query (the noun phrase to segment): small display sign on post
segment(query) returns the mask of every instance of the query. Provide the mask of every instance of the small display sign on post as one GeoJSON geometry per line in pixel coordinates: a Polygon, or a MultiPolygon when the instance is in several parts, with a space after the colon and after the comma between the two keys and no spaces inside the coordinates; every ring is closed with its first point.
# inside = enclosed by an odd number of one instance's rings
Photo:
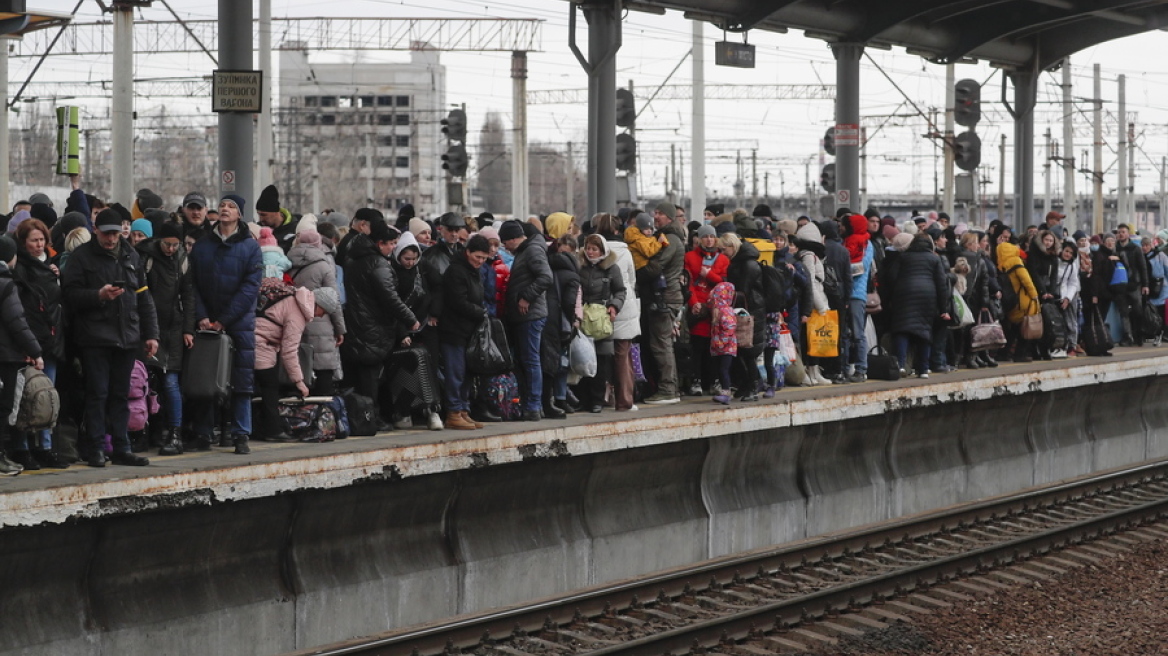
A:
{"type": "Polygon", "coordinates": [[[262,71],[254,70],[214,70],[212,81],[212,112],[233,112],[258,113],[262,111],[262,71]]]}
{"type": "Polygon", "coordinates": [[[755,68],[755,46],[750,44],[722,41],[715,44],[715,65],[743,68],[755,68]]]}

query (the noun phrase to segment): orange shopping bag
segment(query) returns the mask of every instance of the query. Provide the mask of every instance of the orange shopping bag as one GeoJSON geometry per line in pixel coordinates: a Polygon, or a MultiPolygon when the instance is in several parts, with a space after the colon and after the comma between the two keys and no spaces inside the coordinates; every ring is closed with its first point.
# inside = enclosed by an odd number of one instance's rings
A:
{"type": "Polygon", "coordinates": [[[838,357],[839,327],[838,315],[836,310],[830,310],[825,313],[813,312],[809,318],[806,325],[807,331],[808,355],[814,357],[829,358],[838,357]]]}

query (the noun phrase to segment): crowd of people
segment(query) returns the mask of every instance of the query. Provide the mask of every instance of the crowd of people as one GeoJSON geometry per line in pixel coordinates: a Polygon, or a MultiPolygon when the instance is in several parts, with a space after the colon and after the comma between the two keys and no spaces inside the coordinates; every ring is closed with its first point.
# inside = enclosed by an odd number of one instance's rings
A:
{"type": "Polygon", "coordinates": [[[524,221],[448,213],[426,222],[407,204],[389,219],[376,209],[298,215],[281,206],[277,187],[266,187],[252,209],[244,197],[228,193],[216,203],[193,191],[171,212],[151,190],[140,190],[129,208],[87,195],[75,178],[61,217],[42,193],[16,203],[0,243],[0,433],[0,474],[72,464],[146,466],[149,447],[163,457],[219,445],[249,454],[251,440],[294,441],[280,407],[284,396],[335,397],[344,389],[371,402],[377,431],[413,428],[475,430],[492,421],[562,419],[573,412],[635,412],[638,404],[669,405],[691,395],[725,405],[773,397],[781,387],[865,382],[871,357],[887,346],[895,358],[894,374],[926,377],[962,368],[996,367],[1002,357],[1022,362],[1084,355],[1084,342],[1114,306],[1122,326],[1122,345],[1140,345],[1162,333],[1168,269],[1168,231],[1142,237],[1125,224],[1105,235],[1067,234],[1057,211],[1023,233],[994,220],[983,230],[932,212],[898,223],[893,217],[845,210],[823,221],[776,217],[767,205],[729,212],[716,203],[692,220],[670,202],[581,218],[558,212],[524,221]],[[216,402],[184,397],[190,350],[200,332],[227,335],[232,345],[229,396],[216,402]],[[13,423],[20,371],[30,365],[53,379],[64,408],[58,430],[17,430],[13,423]],[[160,402],[145,430],[131,430],[132,381],[141,367],[160,402]],[[506,366],[486,371],[488,341],[506,366]],[[1004,339],[986,342],[977,328],[997,325],[1004,339]],[[1032,318],[1040,314],[1047,330],[1034,333],[1032,318]],[[406,370],[415,384],[391,384],[406,370]],[[63,426],[76,428],[75,444],[69,444],[63,426]]]}

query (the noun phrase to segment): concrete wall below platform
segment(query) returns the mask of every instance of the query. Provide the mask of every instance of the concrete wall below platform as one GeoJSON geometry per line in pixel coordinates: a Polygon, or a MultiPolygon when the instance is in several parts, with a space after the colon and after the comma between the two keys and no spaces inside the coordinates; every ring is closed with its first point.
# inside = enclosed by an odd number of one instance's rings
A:
{"type": "Polygon", "coordinates": [[[576,456],[556,449],[516,462],[403,478],[386,477],[336,489],[306,489],[260,498],[74,520],[63,524],[0,529],[0,574],[11,621],[0,623],[0,654],[268,654],[297,649],[542,596],[1015,490],[1168,454],[1168,378],[1154,376],[979,399],[897,407],[885,413],[700,438],[576,456]]]}

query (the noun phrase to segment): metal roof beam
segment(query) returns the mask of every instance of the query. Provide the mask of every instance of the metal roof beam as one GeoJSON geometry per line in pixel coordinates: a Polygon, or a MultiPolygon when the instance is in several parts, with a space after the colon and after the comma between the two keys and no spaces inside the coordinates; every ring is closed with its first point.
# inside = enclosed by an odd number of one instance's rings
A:
{"type": "MultiPolygon", "coordinates": [[[[541,19],[357,18],[285,18],[272,20],[272,33],[284,47],[306,48],[312,50],[415,50],[418,43],[439,51],[541,51],[541,19]]],[[[203,52],[202,43],[212,52],[218,50],[218,20],[185,21],[185,26],[176,21],[135,21],[133,30],[135,52],[153,54],[203,52]]],[[[102,56],[113,54],[113,28],[109,21],[70,24],[65,30],[53,55],[102,56]]],[[[47,50],[51,36],[35,31],[12,43],[16,46],[10,58],[37,57],[47,50]]],[[[252,27],[258,44],[258,21],[252,27]]]]}
{"type": "MultiPolygon", "coordinates": [[[[832,100],[835,96],[835,85],[786,84],[772,85],[723,85],[706,85],[704,98],[714,100],[769,100],[814,99],[832,100]]],[[[529,105],[555,104],[582,104],[587,102],[588,89],[565,89],[527,91],[527,101],[529,105]]],[[[655,99],[664,101],[692,99],[692,85],[664,85],[659,88],[655,99]]],[[[640,99],[648,99],[657,87],[641,87],[636,89],[636,96],[640,99]]]]}
{"type": "Polygon", "coordinates": [[[1015,35],[1031,32],[1039,32],[1052,27],[1064,28],[1092,16],[1102,10],[1116,10],[1128,7],[1147,5],[1147,0],[1094,0],[1089,8],[1085,2],[1068,10],[1037,2],[1014,3],[1012,7],[1004,11],[1000,8],[989,7],[946,21],[955,22],[960,21],[962,27],[952,47],[937,58],[940,63],[947,63],[962,59],[981,46],[1015,35]]]}

